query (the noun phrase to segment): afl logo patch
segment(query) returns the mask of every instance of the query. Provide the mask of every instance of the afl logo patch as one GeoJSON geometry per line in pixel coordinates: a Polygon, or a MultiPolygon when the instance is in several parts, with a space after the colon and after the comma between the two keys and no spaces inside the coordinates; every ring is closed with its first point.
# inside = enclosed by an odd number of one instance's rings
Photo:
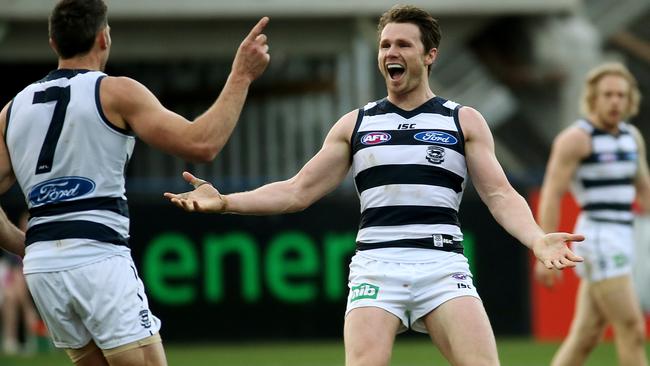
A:
{"type": "Polygon", "coordinates": [[[437,131],[424,131],[418,133],[413,136],[416,140],[423,142],[429,143],[433,143],[447,145],[453,145],[458,143],[457,138],[452,135],[448,133],[437,131]]]}
{"type": "Polygon", "coordinates": [[[28,195],[29,200],[32,205],[39,205],[67,200],[83,196],[93,191],[95,187],[95,183],[91,180],[83,177],[73,176],[52,179],[41,183],[32,188],[28,195]]]}
{"type": "Polygon", "coordinates": [[[368,133],[361,137],[361,143],[365,145],[374,145],[384,143],[390,140],[391,139],[391,135],[387,133],[383,132],[370,132],[372,133],[368,133]]]}

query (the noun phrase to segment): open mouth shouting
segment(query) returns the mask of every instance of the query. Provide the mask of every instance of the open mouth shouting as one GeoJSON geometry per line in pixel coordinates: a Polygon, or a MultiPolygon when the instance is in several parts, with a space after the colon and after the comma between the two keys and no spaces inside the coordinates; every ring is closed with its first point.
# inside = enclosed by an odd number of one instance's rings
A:
{"type": "Polygon", "coordinates": [[[400,80],[405,73],[405,68],[403,65],[396,63],[388,63],[386,67],[390,78],[391,80],[396,81],[400,80]]]}

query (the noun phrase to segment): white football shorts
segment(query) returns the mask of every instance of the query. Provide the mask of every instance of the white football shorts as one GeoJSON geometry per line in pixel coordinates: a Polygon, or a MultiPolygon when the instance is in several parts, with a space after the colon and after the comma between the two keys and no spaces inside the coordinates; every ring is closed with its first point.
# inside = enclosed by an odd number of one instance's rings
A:
{"type": "Polygon", "coordinates": [[[401,320],[402,324],[398,332],[403,332],[410,328],[418,332],[427,333],[426,327],[422,318],[445,302],[456,297],[469,296],[480,298],[472,281],[472,277],[467,259],[463,255],[454,253],[445,260],[420,263],[408,263],[384,261],[367,257],[360,251],[355,254],[351,261],[348,285],[350,289],[347,302],[346,315],[353,309],[363,307],[378,307],[390,312],[401,320]]]}
{"type": "Polygon", "coordinates": [[[145,338],[157,333],[161,327],[160,320],[150,312],[142,281],[138,276],[135,266],[131,258],[117,255],[83,266],[63,271],[30,273],[25,276],[30,291],[37,307],[48,328],[56,347],[77,349],[86,345],[92,339],[100,349],[110,349],[145,338]]]}
{"type": "Polygon", "coordinates": [[[584,258],[584,262],[577,263],[575,270],[580,278],[593,282],[624,275],[631,275],[635,250],[633,225],[596,221],[591,220],[584,215],[579,216],[574,232],[585,235],[585,240],[579,243],[575,243],[571,246],[574,253],[584,258]]]}

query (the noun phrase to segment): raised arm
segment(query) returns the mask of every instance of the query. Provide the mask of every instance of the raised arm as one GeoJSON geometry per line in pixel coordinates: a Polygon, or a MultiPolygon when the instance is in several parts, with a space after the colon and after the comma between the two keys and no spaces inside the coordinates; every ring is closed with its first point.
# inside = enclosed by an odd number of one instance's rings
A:
{"type": "Polygon", "coordinates": [[[253,215],[262,215],[286,213],[303,210],[332,190],[344,179],[350,167],[351,161],[350,139],[358,111],[353,111],[342,117],[330,130],[320,151],[293,177],[287,180],[268,184],[252,191],[222,195],[211,185],[187,172],[183,174],[184,179],[194,186],[195,190],[179,194],[167,193],[163,194],[173,203],[189,211],[221,213],[231,213],[253,215]]]}
{"type": "Polygon", "coordinates": [[[505,230],[534,252],[535,256],[548,268],[562,268],[574,266],[581,258],[573,254],[567,246],[568,241],[583,241],[583,236],[564,233],[555,233],[545,234],[535,222],[529,207],[524,198],[518,194],[508,181],[494,153],[494,142],[490,131],[483,117],[475,110],[464,106],[459,113],[460,122],[466,140],[465,149],[468,169],[473,182],[481,198],[487,206],[495,219],[505,230]]]}
{"type": "Polygon", "coordinates": [[[638,171],[635,180],[635,186],[637,194],[637,197],[643,209],[646,213],[650,212],[650,175],[647,160],[645,143],[642,136],[636,127],[631,126],[632,132],[636,139],[638,147],[638,171]]]}
{"type": "Polygon", "coordinates": [[[251,83],[263,73],[270,59],[266,35],[262,33],[269,19],[265,17],[259,21],[240,45],[233,62],[231,71],[224,87],[216,101],[200,116],[192,123],[183,117],[165,108],[149,90],[137,81],[124,77],[107,77],[101,82],[100,97],[103,110],[109,121],[121,128],[133,130],[143,141],[164,151],[188,160],[206,162],[211,161],[221,150],[230,136],[238,120],[251,83]]]}

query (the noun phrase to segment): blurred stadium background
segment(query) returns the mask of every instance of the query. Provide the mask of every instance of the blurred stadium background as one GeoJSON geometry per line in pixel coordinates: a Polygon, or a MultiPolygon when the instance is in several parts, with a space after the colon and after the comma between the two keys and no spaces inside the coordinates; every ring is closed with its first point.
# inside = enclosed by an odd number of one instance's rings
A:
{"type": "MultiPolygon", "coordinates": [[[[107,0],[113,43],[107,73],[135,78],[151,89],[167,107],[193,119],[214,101],[227,77],[237,44],[261,15],[272,17],[267,30],[272,61],[262,78],[254,83],[237,129],[223,152],[212,164],[191,164],[140,144],[128,169],[127,189],[132,219],[132,249],[154,312],[163,320],[163,337],[170,346],[170,364],[334,365],[343,363],[341,336],[346,294],[347,263],[353,251],[359,207],[351,180],[303,213],[270,217],[205,216],[182,213],[163,200],[162,192],[187,190],[179,172],[189,169],[226,192],[251,189],[261,184],[290,177],[318,150],[327,131],[341,114],[385,95],[384,83],[376,67],[376,20],[394,1],[379,0],[310,2],[297,0],[136,0],[107,0]],[[211,354],[209,361],[181,361],[188,354],[211,354]]],[[[430,81],[436,94],[479,109],[488,120],[496,140],[498,156],[514,186],[534,203],[553,136],[578,116],[578,100],[585,71],[605,60],[622,60],[638,78],[643,96],[640,114],[633,121],[650,138],[650,0],[415,0],[408,2],[430,11],[442,23],[443,39],[430,81]]],[[[476,282],[499,340],[504,365],[545,365],[565,333],[572,313],[576,278],[569,273],[563,285],[551,292],[531,283],[529,253],[499,228],[471,188],[461,208],[461,220],[476,282]]],[[[56,67],[56,60],[47,43],[47,16],[55,1],[31,0],[0,0],[0,68],[3,74],[0,103],[7,103],[18,91],[56,67]]],[[[439,356],[422,336],[410,335],[398,337],[395,364],[414,365],[439,356]]],[[[0,356],[0,364],[66,364],[64,355],[56,352],[27,361],[0,356]]],[[[650,311],[650,271],[638,266],[636,278],[644,306],[650,311]]],[[[2,198],[2,205],[15,217],[25,205],[16,188],[2,198]]],[[[650,225],[640,225],[639,263],[650,259],[650,225]]],[[[592,357],[590,365],[615,363],[611,343],[592,357]]],[[[563,225],[569,231],[576,210],[569,199],[563,225]]]]}

